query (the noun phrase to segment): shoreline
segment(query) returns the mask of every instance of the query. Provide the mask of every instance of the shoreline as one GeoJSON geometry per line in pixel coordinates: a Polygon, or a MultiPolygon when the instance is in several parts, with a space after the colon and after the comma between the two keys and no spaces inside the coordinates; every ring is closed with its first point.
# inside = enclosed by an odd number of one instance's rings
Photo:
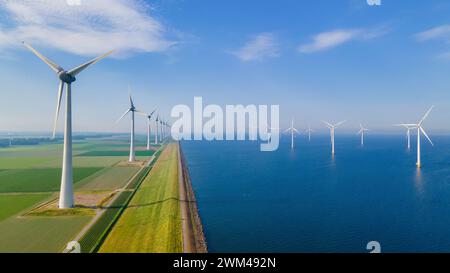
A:
{"type": "Polygon", "coordinates": [[[208,253],[207,245],[200,216],[198,212],[197,202],[190,178],[186,160],[182,151],[181,145],[177,141],[178,151],[179,168],[181,171],[179,174],[179,185],[181,217],[182,222],[183,250],[184,253],[208,253]]]}

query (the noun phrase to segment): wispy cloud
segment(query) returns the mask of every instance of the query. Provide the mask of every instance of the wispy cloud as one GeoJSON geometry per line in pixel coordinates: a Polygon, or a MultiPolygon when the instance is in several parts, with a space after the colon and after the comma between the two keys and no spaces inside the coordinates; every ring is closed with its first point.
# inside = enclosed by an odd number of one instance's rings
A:
{"type": "Polygon", "coordinates": [[[261,33],[252,37],[244,46],[237,50],[232,51],[228,52],[230,53],[238,58],[242,61],[258,61],[263,60],[267,58],[275,57],[279,56],[279,46],[276,37],[273,33],[269,33],[261,33]]]}
{"type": "MultiPolygon", "coordinates": [[[[422,42],[433,40],[441,40],[450,44],[450,25],[448,24],[446,25],[441,25],[418,33],[414,35],[417,41],[422,42]]],[[[450,51],[448,52],[441,53],[436,56],[437,59],[447,60],[450,60],[450,51]]]]}
{"type": "Polygon", "coordinates": [[[37,45],[53,48],[80,55],[97,55],[111,49],[117,50],[116,56],[126,56],[138,52],[164,52],[176,43],[167,37],[168,29],[150,13],[151,8],[142,1],[136,0],[82,0],[80,5],[68,5],[68,0],[6,0],[0,2],[0,11],[7,22],[0,22],[0,51],[13,47],[17,47],[20,41],[24,40],[37,45]]]}
{"type": "Polygon", "coordinates": [[[450,25],[441,25],[416,34],[415,37],[416,37],[418,41],[425,41],[435,39],[446,39],[450,41],[450,25]]]}
{"type": "Polygon", "coordinates": [[[355,40],[368,40],[376,38],[385,34],[389,31],[385,28],[381,28],[369,29],[360,28],[362,29],[339,29],[331,31],[321,33],[317,34],[312,38],[312,42],[300,45],[297,50],[302,53],[312,53],[316,52],[330,49],[349,42],[355,40]]]}

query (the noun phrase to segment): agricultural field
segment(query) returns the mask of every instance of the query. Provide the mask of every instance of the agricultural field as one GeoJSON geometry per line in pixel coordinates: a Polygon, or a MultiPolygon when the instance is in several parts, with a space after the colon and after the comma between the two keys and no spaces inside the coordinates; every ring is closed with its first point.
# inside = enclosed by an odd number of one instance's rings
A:
{"type": "Polygon", "coordinates": [[[178,187],[178,150],[176,144],[169,144],[162,152],[149,174],[138,189],[128,205],[100,248],[98,252],[182,252],[182,230],[180,218],[180,205],[178,187]]]}
{"type": "Polygon", "coordinates": [[[50,197],[50,194],[2,194],[0,197],[0,222],[5,219],[18,213],[32,206],[38,202],[50,197]]]}
{"type": "MultiPolygon", "coordinates": [[[[93,218],[96,213],[75,215],[65,214],[26,214],[39,205],[43,203],[55,202],[60,186],[62,150],[62,144],[59,142],[48,144],[10,147],[0,148],[0,252],[59,252],[63,250],[67,242],[73,239],[93,218]]],[[[103,194],[107,195],[111,192],[125,186],[128,182],[141,167],[119,163],[128,160],[128,138],[119,138],[85,139],[73,143],[74,187],[76,195],[103,194]]],[[[154,152],[138,151],[138,160],[148,160],[154,152]]],[[[136,144],[141,150],[144,145],[142,141],[136,144]]]]}

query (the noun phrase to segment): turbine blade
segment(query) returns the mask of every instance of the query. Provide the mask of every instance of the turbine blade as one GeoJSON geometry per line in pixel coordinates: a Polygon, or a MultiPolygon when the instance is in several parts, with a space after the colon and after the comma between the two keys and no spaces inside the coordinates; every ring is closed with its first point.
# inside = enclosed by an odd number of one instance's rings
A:
{"type": "Polygon", "coordinates": [[[147,117],[149,116],[149,114],[141,111],[135,110],[135,112],[136,112],[140,115],[147,117]]]}
{"type": "Polygon", "coordinates": [[[363,129],[360,130],[356,133],[357,135],[362,133],[363,131],[363,129]]]}
{"type": "Polygon", "coordinates": [[[59,72],[65,70],[58,65],[47,58],[35,49],[30,45],[24,42],[22,42],[24,46],[28,48],[31,51],[39,58],[49,66],[54,72],[59,73],[59,72]]]}
{"type": "Polygon", "coordinates": [[[122,121],[123,117],[125,117],[131,110],[132,109],[127,109],[127,111],[115,122],[118,123],[121,119],[122,121]]]}
{"type": "Polygon", "coordinates": [[[322,122],[328,126],[329,128],[333,128],[334,126],[328,122],[322,120],[322,122]]]}
{"type": "Polygon", "coordinates": [[[425,114],[422,118],[418,124],[420,126],[428,116],[434,107],[433,105],[425,114]]]}
{"type": "Polygon", "coordinates": [[[154,109],[149,115],[150,117],[154,114],[157,109],[154,109]]]}
{"type": "Polygon", "coordinates": [[[58,118],[59,116],[60,109],[63,92],[64,86],[64,82],[62,81],[60,81],[60,83],[58,91],[57,104],[55,116],[53,130],[52,138],[55,138],[56,131],[58,118]]]}
{"type": "Polygon", "coordinates": [[[430,142],[433,147],[434,145],[433,143],[425,131],[422,127],[419,127],[421,131],[429,141],[430,142]]]}
{"type": "Polygon", "coordinates": [[[106,57],[112,53],[113,53],[113,51],[109,51],[109,52],[87,62],[75,68],[72,69],[67,73],[75,77],[78,74],[91,65],[96,63],[106,57]]]}
{"type": "Polygon", "coordinates": [[[282,132],[285,133],[286,133],[290,131],[292,129],[290,128],[287,129],[282,132]]]}
{"type": "Polygon", "coordinates": [[[148,114],[144,112],[137,109],[135,109],[134,112],[135,112],[142,115],[148,116],[148,114]]]}
{"type": "Polygon", "coordinates": [[[300,135],[300,133],[296,128],[292,128],[294,131],[300,135]]]}
{"type": "Polygon", "coordinates": [[[346,120],[342,121],[334,125],[335,128],[340,126],[341,125],[347,121],[344,121],[346,120]]]}

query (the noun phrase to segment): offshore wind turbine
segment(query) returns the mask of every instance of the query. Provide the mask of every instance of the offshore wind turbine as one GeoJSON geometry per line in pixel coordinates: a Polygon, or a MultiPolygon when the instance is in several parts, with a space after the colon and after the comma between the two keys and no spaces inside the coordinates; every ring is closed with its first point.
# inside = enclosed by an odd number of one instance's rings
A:
{"type": "Polygon", "coordinates": [[[360,122],[360,130],[356,133],[361,135],[361,145],[363,148],[364,144],[364,136],[366,131],[369,131],[369,129],[364,128],[362,124],[360,122]]]}
{"type": "Polygon", "coordinates": [[[406,138],[407,136],[407,147],[409,151],[410,149],[410,131],[417,128],[417,125],[415,124],[398,124],[393,126],[399,126],[403,127],[407,129],[406,138]]]}
{"type": "Polygon", "coordinates": [[[421,139],[420,137],[422,132],[431,144],[433,146],[434,146],[433,142],[431,140],[424,129],[423,129],[422,125],[425,120],[428,116],[434,107],[433,105],[425,114],[418,123],[418,124],[415,125],[417,129],[417,162],[416,164],[419,169],[421,166],[421,152],[420,147],[421,149],[420,143],[421,139]]]}
{"type": "Polygon", "coordinates": [[[341,125],[347,121],[342,121],[334,125],[328,122],[324,121],[321,121],[326,124],[326,125],[330,130],[331,141],[332,149],[332,155],[336,154],[335,153],[335,129],[339,127],[341,125]]]}
{"type": "Polygon", "coordinates": [[[81,72],[91,65],[92,65],[111,54],[114,51],[110,51],[105,54],[91,60],[68,71],[65,70],[61,67],[44,56],[30,45],[24,42],[21,43],[26,47],[51,68],[57,75],[59,79],[59,83],[57,104],[53,130],[53,138],[55,137],[56,129],[64,88],[65,85],[67,89],[65,99],[66,103],[64,135],[63,158],[60,195],[59,200],[59,209],[71,208],[74,206],[73,187],[73,175],[72,152],[72,99],[71,101],[72,91],[71,89],[72,83],[76,81],[76,76],[81,72]]]}
{"type": "Polygon", "coordinates": [[[156,110],[155,108],[150,114],[144,113],[140,113],[143,115],[147,118],[147,148],[145,149],[150,150],[150,144],[151,128],[151,119],[156,110]]]}
{"type": "Polygon", "coordinates": [[[310,143],[311,139],[311,134],[313,131],[310,126],[311,125],[308,125],[308,129],[304,132],[308,133],[308,140],[310,143]]]}
{"type": "Polygon", "coordinates": [[[291,127],[290,127],[284,131],[284,133],[289,132],[291,132],[291,149],[294,149],[294,132],[298,133],[296,134],[300,134],[300,133],[294,126],[294,119],[292,119],[291,122],[291,127]]]}
{"type": "Polygon", "coordinates": [[[142,113],[144,113],[138,110],[137,110],[132,99],[131,93],[130,91],[129,98],[130,106],[125,112],[116,122],[117,123],[124,118],[127,114],[131,112],[131,121],[130,140],[130,147],[129,162],[134,162],[135,160],[135,142],[134,144],[135,138],[135,112],[142,113]]]}

